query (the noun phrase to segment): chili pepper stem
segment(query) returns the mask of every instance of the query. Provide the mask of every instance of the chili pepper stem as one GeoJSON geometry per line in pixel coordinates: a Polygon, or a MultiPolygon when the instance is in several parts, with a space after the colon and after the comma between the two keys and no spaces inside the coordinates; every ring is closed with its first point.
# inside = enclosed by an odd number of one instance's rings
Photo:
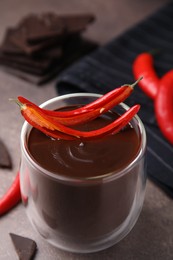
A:
{"type": "Polygon", "coordinates": [[[9,98],[9,101],[12,101],[16,103],[20,108],[20,109],[24,109],[26,106],[26,105],[22,103],[17,99],[9,98]]]}
{"type": "Polygon", "coordinates": [[[126,84],[121,86],[128,86],[132,88],[133,90],[134,88],[143,78],[143,76],[139,77],[133,84],[128,84],[130,85],[126,84]]]}

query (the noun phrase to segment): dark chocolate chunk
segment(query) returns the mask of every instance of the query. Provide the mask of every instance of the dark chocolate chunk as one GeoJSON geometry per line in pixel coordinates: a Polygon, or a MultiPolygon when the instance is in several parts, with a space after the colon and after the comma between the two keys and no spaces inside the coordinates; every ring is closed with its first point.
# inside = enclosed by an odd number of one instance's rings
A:
{"type": "Polygon", "coordinates": [[[74,15],[58,15],[51,13],[44,13],[46,14],[39,15],[31,14],[23,18],[16,27],[7,29],[4,40],[0,48],[0,65],[2,69],[10,73],[35,84],[40,85],[48,81],[58,74],[63,69],[77,59],[92,50],[96,47],[95,43],[91,43],[87,42],[81,38],[80,33],[81,31],[85,30],[87,25],[94,20],[94,16],[90,14],[74,15]]]}
{"type": "Polygon", "coordinates": [[[49,70],[43,75],[33,75],[33,74],[22,71],[15,68],[10,67],[1,65],[1,69],[2,69],[8,73],[34,84],[39,86],[44,84],[54,78],[61,71],[67,66],[89,52],[93,51],[98,45],[96,43],[80,38],[82,39],[72,39],[67,42],[64,46],[64,55],[59,59],[54,62],[49,70]]]}
{"type": "Polygon", "coordinates": [[[50,47],[54,45],[62,45],[66,38],[70,34],[76,34],[86,29],[86,27],[90,22],[94,20],[94,16],[90,14],[78,15],[69,15],[59,16],[52,13],[49,13],[38,16],[34,15],[29,16],[22,21],[18,26],[11,31],[10,40],[11,42],[28,54],[31,54],[39,52],[44,49],[50,47]],[[36,44],[29,44],[34,43],[36,44]]]}
{"type": "Polygon", "coordinates": [[[26,54],[31,55],[36,54],[34,53],[39,53],[45,49],[54,46],[60,45],[61,41],[60,43],[59,37],[56,37],[49,39],[46,40],[37,44],[32,45],[28,44],[26,39],[27,37],[27,30],[23,27],[16,27],[18,28],[14,28],[13,31],[11,29],[10,36],[10,41],[15,45],[26,53],[26,54]]]}
{"type": "Polygon", "coordinates": [[[34,68],[43,69],[43,70],[48,67],[49,67],[52,62],[55,58],[58,58],[62,56],[62,50],[59,48],[57,48],[56,51],[57,56],[55,57],[32,57],[24,55],[22,56],[11,55],[1,52],[1,48],[0,51],[0,63],[2,62],[6,62],[13,63],[13,62],[20,65],[27,66],[31,66],[34,68]],[[59,56],[58,54],[59,52],[59,56]]]}
{"type": "Polygon", "coordinates": [[[13,32],[13,29],[12,28],[8,28],[6,31],[3,41],[0,47],[0,50],[4,53],[6,53],[12,55],[12,54],[17,55],[23,55],[24,53],[25,52],[11,42],[10,37],[13,32]]]}
{"type": "Polygon", "coordinates": [[[22,71],[31,73],[35,75],[42,75],[50,68],[54,61],[54,60],[52,57],[51,59],[47,58],[39,58],[39,59],[22,56],[21,56],[17,58],[16,56],[12,56],[5,54],[4,56],[4,54],[0,52],[0,64],[11,68],[18,69],[22,71]]]}
{"type": "Polygon", "coordinates": [[[63,54],[62,46],[59,46],[59,43],[56,47],[56,45],[51,47],[52,48],[44,49],[44,51],[35,55],[35,57],[39,58],[38,59],[43,57],[44,58],[51,58],[49,59],[53,58],[56,59],[61,57],[63,54]]]}
{"type": "Polygon", "coordinates": [[[66,35],[69,34],[79,33],[84,30],[86,29],[87,25],[93,21],[95,17],[91,14],[63,15],[57,15],[53,13],[45,13],[40,15],[35,15],[33,14],[26,17],[19,23],[19,27],[21,28],[25,28],[27,32],[27,42],[32,44],[49,39],[56,37],[58,37],[62,38],[66,35]]]}
{"type": "Polygon", "coordinates": [[[65,31],[64,26],[59,19],[57,22],[57,16],[54,14],[50,13],[46,13],[44,14],[36,15],[32,14],[25,17],[22,20],[19,24],[19,28],[21,28],[27,31],[26,39],[28,43],[33,44],[41,42],[51,38],[58,37],[61,39],[64,35],[65,31]]]}
{"type": "Polygon", "coordinates": [[[3,142],[0,140],[0,167],[3,168],[7,168],[11,169],[12,167],[12,165],[11,158],[7,149],[3,142]]]}
{"type": "Polygon", "coordinates": [[[85,14],[81,15],[72,15],[62,16],[58,19],[61,19],[61,23],[64,24],[65,28],[67,34],[72,34],[79,33],[85,30],[88,24],[94,21],[94,16],[91,14],[85,14]]]}
{"type": "MultiPolygon", "coordinates": [[[[0,52],[4,54],[9,55],[15,59],[22,57],[25,59],[29,59],[28,55],[23,50],[18,47],[12,42],[11,41],[11,35],[12,35],[14,31],[12,28],[8,28],[6,31],[3,41],[0,47],[0,52]]],[[[62,54],[62,47],[58,45],[57,47],[56,45],[51,48],[46,49],[42,52],[32,56],[35,57],[38,59],[43,58],[59,58],[62,54]]],[[[34,52],[33,54],[35,54],[34,52]]]]}
{"type": "Polygon", "coordinates": [[[29,238],[24,237],[11,233],[10,232],[10,236],[12,240],[14,246],[17,254],[18,254],[20,260],[32,260],[35,255],[37,248],[36,242],[33,240],[29,238]]]}

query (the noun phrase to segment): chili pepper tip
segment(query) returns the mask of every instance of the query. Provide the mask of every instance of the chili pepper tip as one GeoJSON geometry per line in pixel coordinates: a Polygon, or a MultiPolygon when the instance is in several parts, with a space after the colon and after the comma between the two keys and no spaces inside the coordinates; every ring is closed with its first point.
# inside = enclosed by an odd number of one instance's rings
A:
{"type": "Polygon", "coordinates": [[[139,77],[133,84],[129,85],[133,88],[143,79],[143,76],[139,77]]]}
{"type": "Polygon", "coordinates": [[[20,108],[23,108],[21,107],[25,105],[17,99],[9,98],[9,101],[15,102],[18,106],[19,105],[20,108]]]}
{"type": "Polygon", "coordinates": [[[143,76],[139,77],[133,84],[126,84],[122,86],[131,86],[129,87],[134,88],[143,78],[143,76]]]}

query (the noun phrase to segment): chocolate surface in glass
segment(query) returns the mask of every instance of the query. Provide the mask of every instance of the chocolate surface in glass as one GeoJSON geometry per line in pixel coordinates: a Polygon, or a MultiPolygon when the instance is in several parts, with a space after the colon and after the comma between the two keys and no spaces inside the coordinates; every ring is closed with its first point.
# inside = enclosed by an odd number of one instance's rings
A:
{"type": "MultiPolygon", "coordinates": [[[[135,157],[138,151],[140,143],[136,131],[129,125],[117,134],[107,136],[93,140],[76,140],[72,141],[62,140],[56,140],[49,137],[37,130],[33,128],[29,136],[28,145],[29,151],[36,162],[44,168],[51,172],[70,177],[93,177],[107,174],[113,171],[118,171],[129,164],[135,157]]],[[[118,115],[114,113],[110,112],[82,126],[78,127],[79,128],[86,131],[99,128],[113,121],[118,115]]]]}
{"type": "MultiPolygon", "coordinates": [[[[29,217],[34,226],[43,237],[51,243],[63,249],[76,252],[90,252],[105,248],[120,240],[130,231],[134,224],[140,211],[142,200],[139,198],[142,185],[144,170],[144,158],[139,156],[141,152],[142,138],[138,121],[135,119],[121,131],[117,134],[107,136],[89,141],[77,139],[73,141],[57,140],[50,138],[34,128],[30,129],[25,136],[25,146],[23,146],[29,156],[27,161],[23,153],[21,168],[21,182],[22,192],[28,199],[25,205],[29,217]],[[128,167],[131,162],[131,167],[128,167]]],[[[84,131],[88,131],[100,128],[115,120],[118,115],[114,112],[110,112],[84,125],[75,127],[84,131]]]]}

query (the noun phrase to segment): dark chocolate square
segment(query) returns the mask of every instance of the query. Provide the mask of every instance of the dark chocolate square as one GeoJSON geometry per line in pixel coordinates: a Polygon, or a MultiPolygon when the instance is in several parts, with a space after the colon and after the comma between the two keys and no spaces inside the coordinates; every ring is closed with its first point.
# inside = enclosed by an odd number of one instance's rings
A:
{"type": "MultiPolygon", "coordinates": [[[[6,31],[3,41],[0,47],[0,52],[4,54],[4,55],[8,55],[14,59],[17,59],[21,57],[28,59],[28,57],[31,55],[28,55],[20,48],[15,45],[11,40],[11,34],[13,34],[13,30],[12,28],[8,28],[6,31]]],[[[62,54],[62,47],[58,45],[56,45],[52,47],[44,50],[44,51],[34,55],[32,55],[32,57],[41,58],[59,58],[62,54]]]]}
{"type": "Polygon", "coordinates": [[[29,238],[21,236],[11,233],[10,232],[10,236],[12,240],[14,246],[20,260],[32,260],[35,255],[37,249],[37,245],[35,241],[29,238]]]}
{"type": "Polygon", "coordinates": [[[8,66],[1,66],[1,70],[2,69],[8,73],[9,73],[22,79],[32,83],[39,86],[44,84],[54,78],[61,71],[67,66],[89,52],[93,51],[96,47],[97,49],[97,44],[93,42],[88,41],[79,37],[77,38],[71,38],[64,46],[64,54],[60,59],[56,59],[53,63],[51,67],[46,72],[44,75],[34,75],[31,73],[22,71],[14,67],[13,68],[8,66]]]}
{"type": "Polygon", "coordinates": [[[48,39],[44,41],[37,44],[31,45],[27,43],[27,30],[23,27],[17,27],[19,28],[14,28],[10,33],[10,41],[19,48],[25,53],[29,55],[32,55],[36,53],[39,53],[45,49],[50,48],[53,46],[62,44],[62,43],[59,38],[59,37],[48,39]]]}
{"type": "Polygon", "coordinates": [[[12,167],[12,163],[10,155],[4,143],[0,140],[0,167],[3,168],[7,168],[11,169],[12,167]]]}
{"type": "Polygon", "coordinates": [[[26,41],[31,44],[32,44],[44,41],[48,39],[59,37],[59,39],[63,39],[67,34],[79,33],[84,30],[86,29],[87,25],[93,21],[94,21],[94,17],[92,14],[70,15],[57,15],[53,13],[44,13],[40,15],[36,15],[32,14],[26,17],[20,22],[18,27],[21,28],[25,29],[27,32],[26,41]]]}
{"type": "Polygon", "coordinates": [[[43,75],[46,71],[50,69],[50,68],[54,62],[55,58],[53,57],[49,58],[43,57],[36,57],[24,56],[20,56],[5,54],[0,51],[0,64],[3,65],[13,68],[18,69],[22,71],[32,73],[38,75],[43,75]]]}
{"type": "Polygon", "coordinates": [[[23,18],[17,27],[21,28],[26,31],[26,42],[32,44],[37,44],[46,40],[54,38],[63,38],[65,30],[61,20],[57,19],[56,15],[52,13],[47,13],[43,14],[31,14],[23,18]]]}
{"type": "Polygon", "coordinates": [[[0,48],[1,52],[12,55],[24,55],[24,51],[15,45],[11,42],[10,37],[13,32],[14,29],[12,28],[7,28],[6,32],[5,33],[4,38],[1,44],[0,48]]]}

